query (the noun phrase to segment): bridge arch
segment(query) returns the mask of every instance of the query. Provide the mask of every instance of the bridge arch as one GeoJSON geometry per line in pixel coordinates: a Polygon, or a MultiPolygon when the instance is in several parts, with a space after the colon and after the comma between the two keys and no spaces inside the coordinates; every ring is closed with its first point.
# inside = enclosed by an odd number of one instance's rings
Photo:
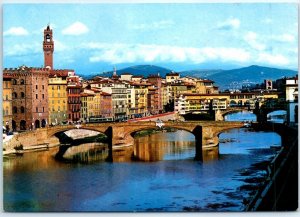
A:
{"type": "MultiPolygon", "coordinates": [[[[185,127],[178,125],[166,124],[164,127],[172,128],[185,131],[190,133],[194,135],[195,139],[195,160],[203,160],[202,149],[203,142],[203,137],[202,126],[198,125],[194,126],[185,127]]],[[[128,140],[130,139],[134,141],[134,135],[137,131],[138,132],[145,130],[158,129],[158,127],[154,125],[152,126],[146,126],[142,127],[140,126],[136,128],[130,130],[125,134],[125,138],[128,140]]]]}
{"type": "Polygon", "coordinates": [[[51,137],[56,135],[54,134],[60,133],[67,132],[67,131],[76,129],[87,130],[95,131],[106,135],[108,133],[106,132],[108,127],[102,127],[102,128],[91,126],[80,126],[79,128],[74,125],[64,125],[66,126],[62,126],[48,127],[48,137],[51,137]]]}

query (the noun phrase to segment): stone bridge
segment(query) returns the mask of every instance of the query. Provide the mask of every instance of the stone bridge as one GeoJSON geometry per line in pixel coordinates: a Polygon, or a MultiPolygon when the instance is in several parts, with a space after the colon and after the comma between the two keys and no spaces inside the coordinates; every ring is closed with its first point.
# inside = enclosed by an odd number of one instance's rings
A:
{"type": "MultiPolygon", "coordinates": [[[[73,125],[69,125],[50,127],[38,129],[34,131],[30,131],[16,135],[10,142],[9,144],[4,144],[4,148],[12,148],[21,144],[24,146],[59,143],[58,139],[55,136],[56,133],[63,132],[73,129],[84,129],[96,131],[103,133],[108,137],[108,139],[110,150],[127,145],[134,145],[134,134],[139,131],[151,129],[157,129],[156,122],[133,122],[129,123],[125,122],[123,123],[107,123],[87,124],[83,124],[79,126],[73,125]]],[[[243,123],[239,122],[230,122],[208,121],[199,121],[177,122],[173,122],[164,122],[164,127],[168,127],[186,131],[191,133],[195,136],[196,146],[196,160],[200,155],[202,158],[202,148],[219,145],[218,136],[221,132],[230,129],[243,127],[243,123]]]]}

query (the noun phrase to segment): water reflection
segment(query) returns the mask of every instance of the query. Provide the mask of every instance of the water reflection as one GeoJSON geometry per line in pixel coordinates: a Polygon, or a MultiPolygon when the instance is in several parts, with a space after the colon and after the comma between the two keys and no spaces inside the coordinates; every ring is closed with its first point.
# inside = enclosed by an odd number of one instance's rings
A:
{"type": "Polygon", "coordinates": [[[252,113],[254,112],[246,111],[240,111],[242,112],[233,113],[226,115],[224,118],[225,121],[257,121],[257,118],[255,114],[252,113]]]}
{"type": "Polygon", "coordinates": [[[89,163],[93,162],[104,161],[108,156],[108,145],[104,143],[88,143],[84,144],[81,144],[83,145],[69,147],[63,156],[63,159],[73,161],[71,162],[89,163]]]}
{"type": "Polygon", "coordinates": [[[278,123],[284,123],[286,121],[287,117],[287,112],[284,110],[280,110],[272,112],[267,115],[267,118],[269,122],[278,123]]]}
{"type": "MultiPolygon", "coordinates": [[[[135,160],[146,161],[146,162],[166,160],[173,160],[194,159],[195,155],[195,139],[193,134],[187,132],[182,130],[179,130],[175,132],[161,132],[153,134],[146,136],[135,138],[134,151],[133,155],[135,160]]],[[[203,149],[203,161],[206,161],[218,159],[218,147],[211,147],[213,148],[203,149]]]]}
{"type": "MultiPolygon", "coordinates": [[[[166,160],[171,160],[194,159],[195,155],[195,140],[194,135],[182,130],[178,130],[175,132],[158,132],[149,135],[137,137],[134,140],[134,145],[130,146],[114,148],[112,154],[113,162],[128,162],[137,161],[152,162],[166,160]]],[[[88,143],[75,146],[66,146],[62,145],[59,149],[66,149],[61,159],[68,162],[91,163],[105,161],[108,157],[109,152],[108,149],[108,144],[104,143],[88,143]]],[[[203,149],[203,160],[204,162],[218,159],[219,154],[218,147],[210,147],[212,148],[203,149]]]]}

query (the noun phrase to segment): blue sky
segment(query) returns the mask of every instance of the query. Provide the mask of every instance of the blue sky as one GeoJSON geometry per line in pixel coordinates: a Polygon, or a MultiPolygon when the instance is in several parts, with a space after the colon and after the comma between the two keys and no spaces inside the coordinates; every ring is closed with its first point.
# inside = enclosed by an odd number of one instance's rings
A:
{"type": "Polygon", "coordinates": [[[202,4],[169,4],[4,4],[3,9],[3,67],[17,67],[23,64],[38,67],[43,66],[43,53],[42,49],[43,31],[48,22],[53,29],[55,45],[54,58],[54,68],[62,68],[75,69],[78,74],[86,74],[113,70],[114,65],[118,68],[139,64],[150,64],[169,68],[177,71],[193,69],[226,69],[247,66],[254,64],[265,66],[294,69],[298,69],[298,30],[297,5],[284,3],[253,4],[202,4]]]}

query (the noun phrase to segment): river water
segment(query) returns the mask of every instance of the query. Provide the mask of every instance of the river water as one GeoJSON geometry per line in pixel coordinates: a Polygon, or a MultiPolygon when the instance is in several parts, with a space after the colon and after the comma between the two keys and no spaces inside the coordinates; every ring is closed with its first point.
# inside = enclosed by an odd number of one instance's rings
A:
{"type": "MultiPolygon", "coordinates": [[[[83,161],[69,162],[56,161],[54,157],[59,148],[54,148],[47,151],[26,153],[22,156],[5,158],[3,163],[4,183],[4,210],[9,211],[161,211],[242,211],[244,207],[266,176],[265,166],[273,158],[277,151],[273,146],[281,146],[280,136],[271,132],[255,132],[248,128],[228,130],[219,136],[221,142],[218,148],[207,149],[203,151],[203,162],[194,161],[195,151],[194,136],[187,132],[179,130],[175,132],[163,132],[136,138],[134,147],[114,151],[114,163],[103,161],[108,154],[102,144],[89,144],[88,151],[86,145],[82,145],[83,154],[79,155],[81,147],[76,147],[73,152],[76,160],[81,158],[77,156],[84,156],[83,161]]],[[[229,120],[244,118],[245,113],[233,114],[234,118],[228,116],[229,120]]],[[[72,152],[70,150],[68,154],[69,160],[72,152]]]]}

